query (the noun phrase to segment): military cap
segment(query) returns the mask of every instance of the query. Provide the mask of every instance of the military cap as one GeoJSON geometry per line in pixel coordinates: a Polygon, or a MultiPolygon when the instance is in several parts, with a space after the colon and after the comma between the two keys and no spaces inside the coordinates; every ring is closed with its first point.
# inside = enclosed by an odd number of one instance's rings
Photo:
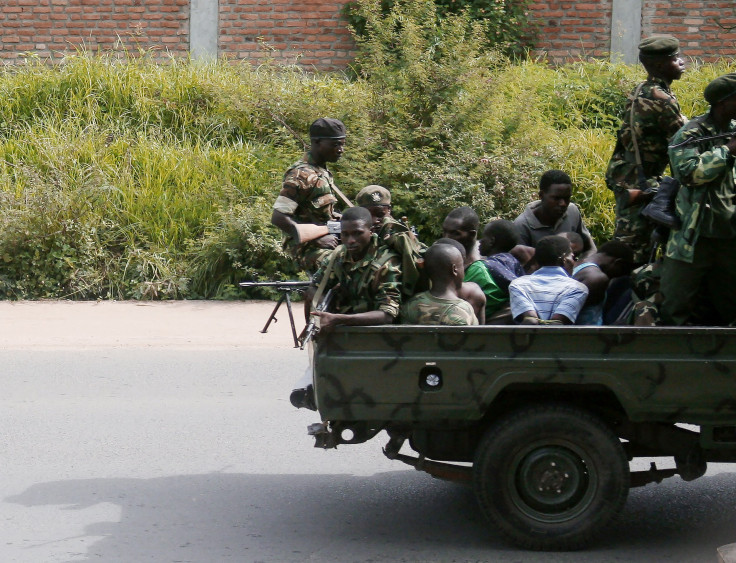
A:
{"type": "Polygon", "coordinates": [[[372,206],[387,205],[391,205],[391,196],[389,190],[379,185],[369,185],[359,191],[356,197],[356,201],[357,205],[365,207],[372,206]]]}
{"type": "Polygon", "coordinates": [[[310,138],[317,139],[341,139],[346,137],[346,127],[340,120],[331,118],[320,118],[311,123],[309,130],[310,138]]]}
{"type": "Polygon", "coordinates": [[[706,87],[704,91],[704,97],[708,103],[712,105],[725,99],[736,93],[736,73],[728,73],[730,74],[723,75],[711,81],[706,87]]]}
{"type": "Polygon", "coordinates": [[[656,36],[652,36],[644,39],[638,44],[640,54],[650,56],[664,56],[669,57],[677,55],[679,51],[679,42],[677,38],[669,35],[660,35],[656,36]]]}

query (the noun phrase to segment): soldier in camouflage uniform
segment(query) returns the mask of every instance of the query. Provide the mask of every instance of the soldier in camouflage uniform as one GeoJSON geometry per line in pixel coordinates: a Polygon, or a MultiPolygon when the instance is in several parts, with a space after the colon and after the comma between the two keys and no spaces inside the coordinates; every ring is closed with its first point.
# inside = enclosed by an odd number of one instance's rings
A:
{"type": "Polygon", "coordinates": [[[319,317],[320,331],[328,331],[338,325],[370,325],[391,324],[398,316],[401,303],[400,258],[393,250],[378,244],[378,237],[371,232],[372,221],[370,213],[364,207],[354,207],[346,210],[341,219],[341,234],[342,244],[325,260],[314,276],[308,297],[312,297],[321,286],[323,293],[334,287],[338,290],[327,313],[315,311],[311,314],[319,317]]]}
{"type": "Polygon", "coordinates": [[[420,293],[411,298],[402,309],[402,324],[451,325],[455,326],[479,324],[471,304],[459,297],[459,292],[462,288],[464,272],[463,257],[459,250],[448,244],[435,244],[426,251],[425,258],[425,267],[432,284],[431,290],[420,293]]]}
{"type": "Polygon", "coordinates": [[[327,162],[335,162],[343,155],[346,133],[344,124],[338,120],[329,118],[320,118],[310,125],[311,148],[305,156],[286,171],[280,193],[273,207],[271,222],[285,233],[284,247],[297,262],[301,269],[313,273],[322,261],[338,244],[337,236],[328,233],[326,225],[328,221],[340,220],[336,208],[336,187],[331,173],[326,167],[327,162]],[[312,226],[311,233],[299,235],[299,225],[312,226]]]}
{"type": "Polygon", "coordinates": [[[640,210],[657,191],[659,179],[668,165],[667,142],[686,120],[680,110],[680,106],[670,88],[672,82],[680,78],[684,71],[684,62],[680,57],[678,40],[670,36],[655,36],[643,40],[639,45],[639,57],[648,74],[646,81],[638,86],[629,96],[623,116],[623,121],[617,136],[617,142],[606,173],[606,184],[616,195],[616,221],[614,238],[628,244],[634,250],[636,263],[648,262],[651,246],[650,240],[654,225],[639,215],[640,210]],[[634,144],[635,135],[642,166],[637,165],[634,144]],[[631,124],[633,105],[633,133],[631,124]]]}
{"type": "Polygon", "coordinates": [[[699,292],[704,288],[720,318],[720,324],[729,324],[736,320],[736,292],[732,291],[736,278],[736,228],[734,224],[736,209],[736,188],[734,184],[734,155],[736,151],[736,138],[707,139],[715,135],[736,132],[732,119],[736,119],[736,72],[716,78],[705,87],[704,96],[710,105],[710,111],[693,119],[679,130],[672,139],[669,154],[672,171],[681,184],[676,200],[676,210],[682,226],[671,231],[667,244],[661,279],[663,299],[661,311],[663,323],[681,325],[688,323],[702,324],[694,314],[700,305],[699,292]]]}
{"type": "Polygon", "coordinates": [[[391,214],[391,194],[387,188],[377,185],[369,185],[359,191],[355,199],[356,204],[369,210],[373,219],[373,231],[377,234],[379,243],[396,251],[402,257],[402,291],[405,297],[410,297],[416,293],[429,289],[428,280],[423,268],[426,246],[418,240],[414,232],[405,223],[395,220],[391,214]]]}

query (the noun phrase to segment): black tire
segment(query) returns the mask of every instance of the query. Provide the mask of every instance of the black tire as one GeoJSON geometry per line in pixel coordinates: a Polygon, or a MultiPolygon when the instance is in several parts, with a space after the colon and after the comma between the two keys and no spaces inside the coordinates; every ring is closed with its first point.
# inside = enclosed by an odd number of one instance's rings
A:
{"type": "Polygon", "coordinates": [[[555,404],[529,407],[508,416],[488,429],[476,450],[473,471],[474,489],[483,513],[510,541],[524,548],[538,550],[572,550],[582,548],[595,539],[621,510],[626,501],[630,480],[628,462],[619,439],[599,418],[584,410],[555,404]]]}

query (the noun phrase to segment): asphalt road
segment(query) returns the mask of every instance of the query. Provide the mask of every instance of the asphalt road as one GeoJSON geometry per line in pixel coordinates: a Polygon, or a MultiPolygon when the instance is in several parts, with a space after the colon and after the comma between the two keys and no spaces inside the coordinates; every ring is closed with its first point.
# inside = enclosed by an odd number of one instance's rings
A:
{"type": "Polygon", "coordinates": [[[11,346],[5,339],[0,354],[0,450],[3,462],[0,491],[0,562],[120,561],[271,562],[497,561],[501,562],[716,561],[716,547],[736,541],[736,466],[714,465],[704,478],[687,484],[677,478],[631,491],[624,513],[602,541],[586,552],[556,554],[522,552],[507,544],[484,522],[469,488],[436,480],[382,456],[383,437],[364,444],[325,451],[314,449],[305,427],[318,419],[314,413],[292,409],[287,398],[292,382],[306,367],[306,354],[291,347],[284,322],[268,336],[259,333],[262,310],[253,316],[243,311],[252,326],[242,332],[243,340],[232,344],[170,341],[165,343],[117,341],[75,346],[73,342],[34,345],[33,334],[11,346]]]}

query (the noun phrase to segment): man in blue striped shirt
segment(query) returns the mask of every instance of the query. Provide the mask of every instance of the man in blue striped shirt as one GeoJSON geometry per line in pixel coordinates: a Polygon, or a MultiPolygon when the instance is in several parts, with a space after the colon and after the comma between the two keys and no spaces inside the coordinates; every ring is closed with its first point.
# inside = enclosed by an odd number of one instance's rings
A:
{"type": "Polygon", "coordinates": [[[522,324],[574,324],[576,319],[586,300],[588,293],[588,287],[570,277],[574,263],[570,242],[565,237],[554,235],[540,239],[535,248],[535,257],[540,268],[532,274],[520,277],[511,282],[509,288],[511,312],[515,322],[522,324]]]}

